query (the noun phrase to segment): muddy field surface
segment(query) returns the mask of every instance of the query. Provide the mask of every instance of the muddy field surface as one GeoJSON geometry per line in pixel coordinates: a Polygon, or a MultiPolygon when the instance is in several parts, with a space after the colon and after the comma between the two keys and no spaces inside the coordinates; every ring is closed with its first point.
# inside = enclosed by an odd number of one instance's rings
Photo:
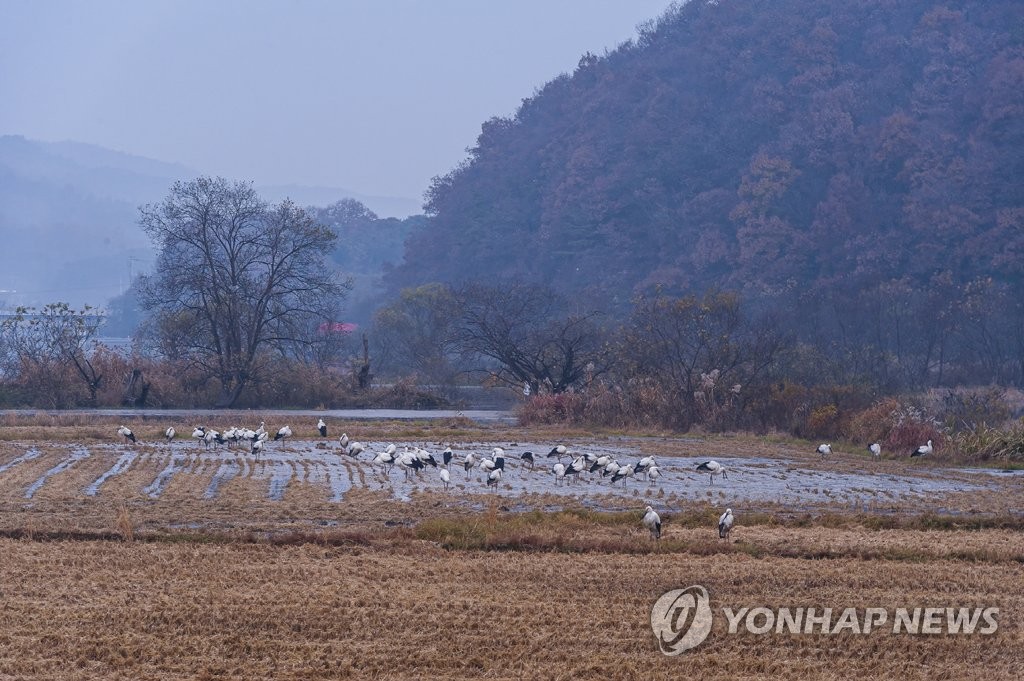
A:
{"type": "Polygon", "coordinates": [[[654,455],[661,474],[655,482],[640,475],[615,482],[597,472],[561,479],[552,474],[551,442],[486,440],[435,442],[416,440],[365,441],[366,451],[354,458],[345,454],[334,440],[290,440],[269,443],[258,460],[244,447],[224,445],[209,448],[195,441],[180,440],[169,443],[2,442],[0,450],[0,517],[9,529],[28,517],[40,528],[77,526],[96,530],[109,525],[115,511],[127,506],[144,526],[235,527],[318,526],[351,523],[408,522],[426,511],[478,511],[497,500],[505,510],[555,510],[578,507],[609,511],[654,506],[663,512],[698,507],[790,513],[841,512],[890,514],[916,512],[955,514],[1020,512],[1022,472],[942,467],[905,459],[876,461],[864,456],[838,453],[828,460],[791,446],[751,441],[701,441],[685,439],[606,438],[572,443],[573,451],[614,458],[624,465],[654,455]],[[449,468],[451,483],[446,489],[440,475],[443,465],[412,473],[371,463],[374,455],[388,446],[425,448],[440,463],[444,446],[452,446],[455,453],[449,468]],[[498,446],[505,450],[506,471],[496,488],[488,488],[478,463],[466,471],[467,454],[478,462],[498,446]],[[710,458],[725,466],[727,475],[713,479],[695,468],[710,458]],[[536,463],[532,468],[519,458],[524,451],[534,452],[536,463]]]}
{"type": "Polygon", "coordinates": [[[163,424],[132,423],[145,441],[134,444],[113,441],[110,425],[82,421],[35,426],[19,422],[0,429],[0,679],[669,679],[1024,678],[1024,479],[1019,472],[962,468],[890,455],[877,462],[861,451],[841,451],[824,460],[808,445],[747,436],[702,438],[574,435],[450,424],[384,424],[359,435],[368,450],[353,459],[332,439],[302,437],[269,444],[258,461],[243,447],[208,448],[190,439],[159,442],[163,424]],[[998,630],[990,635],[832,634],[729,634],[722,608],[835,608],[998,607],[998,630]],[[693,585],[706,587],[716,616],[707,641],[677,657],[662,655],[650,625],[651,607],[664,592],[693,585]],[[555,480],[546,453],[557,443],[627,464],[653,455],[663,475],[653,483],[639,476],[616,484],[595,473],[570,483],[555,480]],[[455,451],[448,490],[433,466],[416,476],[370,463],[374,453],[390,445],[428,449],[439,462],[446,445],[455,451]],[[495,446],[505,449],[507,470],[496,490],[487,488],[479,468],[463,469],[464,456],[486,457],[495,446]],[[662,537],[656,542],[639,522],[648,503],[663,516],[662,537]],[[717,516],[731,506],[738,521],[728,541],[718,538],[717,516]],[[695,467],[710,458],[726,466],[728,477],[711,480],[695,467]],[[527,450],[538,456],[534,471],[518,459],[527,450]]]}

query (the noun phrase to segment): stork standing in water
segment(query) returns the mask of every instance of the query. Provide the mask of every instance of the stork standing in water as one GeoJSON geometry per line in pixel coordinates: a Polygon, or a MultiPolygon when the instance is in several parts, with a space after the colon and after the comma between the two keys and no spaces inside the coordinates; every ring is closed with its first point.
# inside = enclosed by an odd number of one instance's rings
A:
{"type": "Polygon", "coordinates": [[[653,464],[651,467],[647,469],[647,476],[651,485],[655,484],[657,480],[661,475],[659,467],[653,464]]]}
{"type": "Polygon", "coordinates": [[[365,450],[365,446],[360,442],[356,441],[352,441],[347,444],[344,449],[346,454],[355,458],[365,450]]]}
{"type": "Polygon", "coordinates": [[[640,459],[637,464],[634,465],[634,472],[638,474],[645,474],[650,467],[657,465],[653,456],[649,456],[640,459]]]}
{"type": "Polygon", "coordinates": [[[867,447],[868,451],[872,454],[872,456],[876,461],[880,459],[881,449],[881,444],[877,443],[873,443],[867,447]]]}
{"type": "Polygon", "coordinates": [[[442,453],[442,459],[445,467],[448,467],[454,455],[453,451],[449,445],[442,453]]]}
{"type": "Polygon", "coordinates": [[[502,475],[502,468],[496,468],[491,470],[487,478],[487,485],[493,488],[495,492],[497,492],[499,483],[501,479],[502,475]]]}
{"type": "Polygon", "coordinates": [[[118,428],[117,433],[124,438],[126,442],[131,441],[132,443],[136,443],[136,437],[130,429],[123,425],[118,428]]]}
{"type": "Polygon", "coordinates": [[[818,446],[816,451],[824,458],[832,455],[832,448],[830,444],[822,444],[818,446]]]}
{"type": "Polygon", "coordinates": [[[734,516],[731,508],[729,508],[720,516],[718,525],[719,537],[722,539],[728,540],[730,532],[734,524],[734,516]]]}
{"type": "Polygon", "coordinates": [[[552,449],[546,456],[546,458],[556,458],[560,459],[564,455],[568,454],[568,448],[564,445],[559,444],[552,448],[552,449]]]}
{"type": "Polygon", "coordinates": [[[317,428],[319,432],[321,437],[327,437],[327,427],[325,423],[321,417],[317,424],[317,428]]]}
{"type": "Polygon", "coordinates": [[[259,463],[259,458],[264,446],[265,440],[257,438],[253,442],[251,446],[251,452],[255,457],[255,461],[259,463]]]}
{"type": "Polygon", "coordinates": [[[274,438],[274,441],[278,441],[292,436],[292,431],[289,426],[285,425],[279,429],[277,433],[274,438]]]}
{"type": "Polygon", "coordinates": [[[574,476],[577,481],[579,480],[579,475],[586,467],[586,462],[583,456],[577,456],[565,469],[565,475],[567,479],[570,475],[574,476]]]}
{"type": "Polygon", "coordinates": [[[395,462],[395,456],[385,451],[377,454],[371,463],[382,465],[384,473],[387,474],[392,466],[395,462]]]}
{"type": "Polygon", "coordinates": [[[556,463],[552,469],[553,475],[554,473],[556,486],[561,482],[565,480],[565,473],[566,469],[563,463],[556,463]]]}
{"type": "Polygon", "coordinates": [[[926,444],[918,447],[909,455],[912,457],[917,457],[929,455],[933,453],[933,441],[929,439],[926,444]]]}
{"type": "Polygon", "coordinates": [[[450,483],[450,476],[449,472],[446,467],[440,470],[440,478],[444,486],[445,490],[448,490],[450,483]]]}
{"type": "Polygon", "coordinates": [[[645,510],[646,511],[642,521],[644,526],[650,531],[652,537],[660,542],[661,530],[661,520],[659,515],[655,512],[651,506],[647,506],[645,510]]]}
{"type": "Polygon", "coordinates": [[[534,454],[530,451],[522,453],[520,458],[523,462],[523,466],[528,465],[531,471],[533,470],[535,462],[534,459],[534,454]]]}
{"type": "Polygon", "coordinates": [[[712,460],[699,464],[696,469],[699,472],[704,472],[709,474],[710,478],[710,484],[713,485],[713,481],[716,476],[721,475],[727,479],[726,468],[717,462],[712,460]]]}
{"type": "Polygon", "coordinates": [[[476,462],[475,456],[474,456],[472,452],[466,454],[465,461],[464,459],[463,465],[466,476],[468,478],[469,473],[474,466],[476,462]]]}
{"type": "Polygon", "coordinates": [[[349,443],[349,437],[347,433],[343,433],[339,440],[339,443],[342,449],[346,449],[349,443]]]}
{"type": "Polygon", "coordinates": [[[165,437],[169,444],[176,436],[176,432],[173,426],[166,428],[165,437]]]}
{"type": "Polygon", "coordinates": [[[634,476],[634,468],[632,464],[630,464],[620,468],[612,477],[611,482],[614,483],[621,479],[623,482],[624,489],[626,486],[626,479],[634,476]]]}

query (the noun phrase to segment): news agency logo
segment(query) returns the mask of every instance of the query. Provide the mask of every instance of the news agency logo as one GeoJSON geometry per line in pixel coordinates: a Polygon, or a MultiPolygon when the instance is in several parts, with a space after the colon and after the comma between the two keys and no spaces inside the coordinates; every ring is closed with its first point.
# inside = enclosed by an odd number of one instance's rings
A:
{"type": "Polygon", "coordinates": [[[704,641],[710,632],[713,618],[708,593],[704,586],[695,585],[682,589],[676,589],[663,594],[652,607],[651,616],[651,626],[658,640],[661,652],[668,656],[674,656],[695,647],[704,641]]]}
{"type": "MultiPolygon", "coordinates": [[[[783,634],[807,634],[830,635],[843,634],[868,635],[879,632],[895,635],[991,635],[997,632],[999,607],[923,607],[907,608],[849,607],[842,609],[807,607],[744,607],[736,609],[723,606],[722,611],[727,623],[726,635],[736,635],[743,630],[752,635],[783,634]]],[[[651,611],[651,626],[661,652],[668,656],[675,656],[700,645],[708,636],[712,628],[713,616],[708,591],[701,584],[666,592],[654,604],[651,611]]]]}

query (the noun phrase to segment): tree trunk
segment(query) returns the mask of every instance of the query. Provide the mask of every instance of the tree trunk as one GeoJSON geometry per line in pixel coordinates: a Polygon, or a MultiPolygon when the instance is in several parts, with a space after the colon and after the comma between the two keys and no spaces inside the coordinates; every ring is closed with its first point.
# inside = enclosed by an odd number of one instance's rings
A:
{"type": "Polygon", "coordinates": [[[222,379],[221,384],[222,385],[220,393],[214,405],[214,409],[228,409],[233,407],[245,386],[245,382],[237,377],[232,377],[228,379],[222,379]]]}
{"type": "Polygon", "coordinates": [[[357,373],[358,386],[360,390],[364,390],[369,387],[372,376],[370,373],[370,363],[368,349],[368,337],[364,333],[362,337],[363,347],[363,362],[357,373]]]}

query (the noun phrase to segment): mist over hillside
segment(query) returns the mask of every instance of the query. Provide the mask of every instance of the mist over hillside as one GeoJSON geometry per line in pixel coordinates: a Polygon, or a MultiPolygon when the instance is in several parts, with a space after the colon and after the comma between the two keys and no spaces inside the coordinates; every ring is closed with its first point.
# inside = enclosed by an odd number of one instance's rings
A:
{"type": "MultiPolygon", "coordinates": [[[[160,201],[175,181],[193,179],[201,172],[182,165],[136,156],[77,142],[40,142],[13,135],[0,136],[0,232],[4,237],[4,265],[0,273],[0,308],[18,305],[42,305],[59,299],[75,305],[101,306],[128,287],[131,276],[149,267],[154,257],[150,242],[138,225],[138,205],[160,201]]],[[[360,201],[379,215],[403,218],[419,211],[415,199],[366,196],[340,188],[289,186],[256,187],[264,198],[273,202],[289,198],[299,205],[326,206],[347,198],[360,201]]]]}
{"type": "Polygon", "coordinates": [[[426,207],[430,220],[407,244],[405,264],[392,280],[396,289],[428,282],[502,276],[548,283],[564,292],[624,310],[636,294],[654,289],[683,294],[717,288],[743,292],[746,298],[781,307],[811,300],[836,301],[905,277],[910,288],[957,286],[984,276],[1012,286],[1021,282],[1021,231],[1024,227],[1024,14],[1020,1],[1001,0],[965,2],[868,0],[723,1],[683,3],[641,29],[639,38],[604,56],[584,55],[574,73],[559,75],[526,99],[513,117],[487,120],[466,162],[433,182],[426,207]]]}

